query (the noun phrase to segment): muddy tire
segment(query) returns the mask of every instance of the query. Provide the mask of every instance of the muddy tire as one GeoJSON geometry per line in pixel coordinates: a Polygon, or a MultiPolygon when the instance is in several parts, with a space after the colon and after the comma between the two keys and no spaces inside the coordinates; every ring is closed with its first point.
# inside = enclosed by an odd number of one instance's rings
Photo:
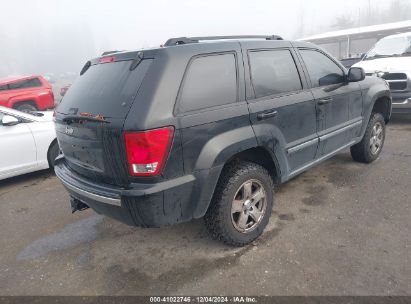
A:
{"type": "Polygon", "coordinates": [[[243,246],[251,242],[260,236],[267,225],[270,217],[273,204],[273,182],[269,174],[266,169],[254,163],[248,162],[235,162],[224,167],[222,174],[217,185],[212,201],[204,218],[206,226],[212,238],[220,240],[227,244],[235,246],[243,246]]]}
{"type": "Polygon", "coordinates": [[[384,144],[385,138],[386,127],[385,126],[385,121],[382,115],[378,113],[373,113],[369,121],[363,138],[360,142],[350,148],[352,158],[356,161],[366,163],[370,163],[377,159],[381,152],[384,144]]]}

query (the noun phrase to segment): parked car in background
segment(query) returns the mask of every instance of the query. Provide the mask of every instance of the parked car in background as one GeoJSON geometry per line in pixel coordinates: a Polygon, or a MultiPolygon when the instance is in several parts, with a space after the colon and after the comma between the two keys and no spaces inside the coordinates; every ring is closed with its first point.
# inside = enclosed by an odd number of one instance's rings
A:
{"type": "Polygon", "coordinates": [[[69,88],[70,88],[71,84],[67,84],[69,85],[66,85],[60,88],[60,95],[63,97],[66,93],[69,88]]]}
{"type": "Polygon", "coordinates": [[[41,76],[21,76],[19,77],[13,77],[2,79],[0,79],[0,106],[2,106],[16,109],[20,111],[42,111],[54,108],[54,96],[51,85],[41,76]]]}
{"type": "Polygon", "coordinates": [[[411,32],[398,34],[385,37],[378,41],[375,45],[366,55],[362,60],[352,66],[361,67],[365,70],[366,75],[374,75],[380,77],[388,82],[392,96],[392,109],[393,113],[411,113],[411,32]]]}
{"type": "Polygon", "coordinates": [[[14,176],[30,172],[53,167],[55,159],[59,153],[59,149],[56,137],[53,120],[53,112],[36,112],[31,114],[0,106],[0,180],[14,176]]]}
{"type": "Polygon", "coordinates": [[[346,58],[340,59],[340,61],[346,68],[350,68],[352,66],[356,63],[360,61],[361,61],[362,58],[360,57],[348,57],[350,58],[346,58]]]}
{"type": "Polygon", "coordinates": [[[350,146],[354,161],[369,163],[377,159],[382,150],[385,137],[385,124],[389,122],[391,113],[391,98],[387,82],[377,77],[366,77],[362,68],[346,69],[332,56],[310,43],[287,41],[277,36],[236,36],[228,37],[170,38],[163,47],[148,50],[114,53],[88,61],[77,79],[56,110],[56,134],[63,153],[55,161],[55,172],[70,194],[73,211],[82,210],[88,207],[131,225],[157,227],[204,217],[206,226],[213,237],[231,245],[240,246],[250,243],[261,234],[269,221],[274,199],[273,183],[283,183],[350,146]]]}

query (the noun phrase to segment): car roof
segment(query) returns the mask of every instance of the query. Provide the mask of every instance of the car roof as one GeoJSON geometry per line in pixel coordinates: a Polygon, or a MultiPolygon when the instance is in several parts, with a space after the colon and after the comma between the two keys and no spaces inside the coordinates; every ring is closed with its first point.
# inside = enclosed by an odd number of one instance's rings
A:
{"type": "Polygon", "coordinates": [[[32,75],[30,76],[11,76],[4,78],[0,79],[0,84],[7,84],[22,80],[34,78],[38,78],[42,76],[40,75],[32,75]]]}
{"type": "MultiPolygon", "coordinates": [[[[144,53],[144,58],[150,58],[155,57],[156,54],[170,51],[181,50],[181,52],[192,49],[197,49],[206,52],[210,52],[219,51],[220,48],[226,48],[231,45],[236,47],[240,44],[247,47],[252,47],[253,43],[257,48],[261,48],[275,46],[276,44],[283,45],[287,44],[294,47],[318,48],[319,47],[309,42],[301,41],[295,41],[279,39],[271,40],[252,38],[244,39],[236,38],[208,40],[201,40],[201,37],[195,37],[200,39],[199,41],[170,45],[162,45],[158,47],[154,47],[145,49],[133,50],[129,50],[106,52],[101,56],[91,60],[92,64],[98,63],[100,58],[105,57],[115,57],[119,60],[130,60],[135,58],[140,52],[144,53]]],[[[188,40],[192,38],[184,38],[188,40]]],[[[177,38],[171,38],[174,39],[179,39],[177,38]]]]}

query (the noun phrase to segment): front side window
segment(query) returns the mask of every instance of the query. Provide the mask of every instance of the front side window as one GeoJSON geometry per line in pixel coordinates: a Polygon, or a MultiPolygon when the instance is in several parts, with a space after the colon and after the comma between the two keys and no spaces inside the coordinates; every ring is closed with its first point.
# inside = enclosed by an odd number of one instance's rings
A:
{"type": "Polygon", "coordinates": [[[9,84],[9,89],[13,90],[14,89],[19,89],[37,87],[41,87],[42,84],[38,78],[31,78],[33,79],[29,79],[13,83],[9,84]]]}
{"type": "Polygon", "coordinates": [[[0,85],[0,91],[3,91],[8,90],[8,85],[0,85]]]}
{"type": "Polygon", "coordinates": [[[301,81],[293,58],[289,50],[271,50],[269,51],[253,51],[249,53],[251,76],[256,98],[287,92],[297,91],[302,89],[301,81]]]}
{"type": "Polygon", "coordinates": [[[329,85],[336,84],[344,82],[344,73],[340,67],[333,61],[328,57],[322,53],[318,51],[314,50],[308,50],[302,49],[300,52],[307,68],[311,81],[312,87],[317,87],[329,85]]]}
{"type": "Polygon", "coordinates": [[[202,109],[237,102],[237,83],[236,60],[234,53],[226,54],[212,55],[194,58],[188,66],[180,95],[180,111],[184,112],[202,109]]]}

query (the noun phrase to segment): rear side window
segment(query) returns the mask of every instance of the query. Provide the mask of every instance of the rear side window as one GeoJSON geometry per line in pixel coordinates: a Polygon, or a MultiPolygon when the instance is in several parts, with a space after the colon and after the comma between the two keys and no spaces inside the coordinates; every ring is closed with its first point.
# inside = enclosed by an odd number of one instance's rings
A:
{"type": "Polygon", "coordinates": [[[180,95],[180,111],[184,112],[232,103],[237,101],[237,79],[236,58],[234,54],[230,53],[226,54],[212,55],[194,58],[189,65],[185,75],[180,95]]]}
{"type": "Polygon", "coordinates": [[[300,52],[307,68],[311,81],[312,87],[317,87],[329,85],[336,84],[344,82],[344,73],[340,67],[333,61],[328,57],[322,53],[318,51],[314,50],[306,50],[302,49],[300,52]]]}
{"type": "Polygon", "coordinates": [[[302,89],[301,81],[293,58],[289,50],[271,50],[269,51],[253,51],[249,52],[251,76],[256,98],[287,92],[296,91],[302,89]]]}
{"type": "Polygon", "coordinates": [[[36,87],[41,87],[42,85],[42,84],[38,78],[31,78],[33,79],[29,79],[9,84],[9,89],[11,90],[16,89],[20,89],[36,87]]]}
{"type": "Polygon", "coordinates": [[[8,86],[6,85],[0,85],[0,91],[3,91],[8,90],[8,86]]]}
{"type": "Polygon", "coordinates": [[[143,59],[140,63],[134,70],[130,71],[131,61],[122,61],[92,65],[87,71],[76,80],[67,92],[57,110],[59,113],[75,115],[81,112],[87,112],[95,115],[100,114],[106,117],[110,117],[121,118],[125,117],[134,101],[136,94],[150,66],[153,59],[143,59]]]}

